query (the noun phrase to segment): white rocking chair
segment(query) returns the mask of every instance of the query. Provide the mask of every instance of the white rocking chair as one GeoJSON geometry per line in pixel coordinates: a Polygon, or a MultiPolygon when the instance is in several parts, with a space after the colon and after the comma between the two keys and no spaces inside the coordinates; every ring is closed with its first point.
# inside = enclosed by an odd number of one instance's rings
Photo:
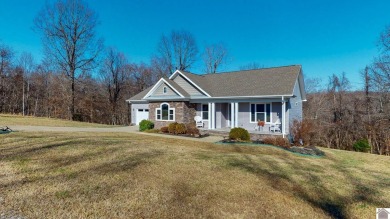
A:
{"type": "Polygon", "coordinates": [[[194,119],[196,123],[196,127],[202,127],[203,128],[204,127],[204,123],[201,117],[199,116],[195,116],[194,119]]]}
{"type": "Polygon", "coordinates": [[[269,128],[271,129],[269,130],[275,132],[273,133],[277,132],[281,132],[280,124],[281,125],[280,119],[276,119],[278,120],[274,123],[271,123],[269,128]]]}

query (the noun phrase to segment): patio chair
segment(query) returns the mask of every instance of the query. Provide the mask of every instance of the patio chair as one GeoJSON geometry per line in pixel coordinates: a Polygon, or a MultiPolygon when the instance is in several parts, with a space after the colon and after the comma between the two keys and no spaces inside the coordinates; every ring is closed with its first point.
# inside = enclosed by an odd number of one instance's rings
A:
{"type": "Polygon", "coordinates": [[[199,116],[195,116],[194,119],[196,123],[196,127],[202,127],[203,128],[204,127],[204,123],[201,117],[199,116]]]}
{"type": "Polygon", "coordinates": [[[281,124],[280,119],[276,119],[278,120],[274,123],[271,123],[270,126],[270,131],[273,131],[274,133],[277,132],[281,132],[281,127],[280,129],[281,124]]]}

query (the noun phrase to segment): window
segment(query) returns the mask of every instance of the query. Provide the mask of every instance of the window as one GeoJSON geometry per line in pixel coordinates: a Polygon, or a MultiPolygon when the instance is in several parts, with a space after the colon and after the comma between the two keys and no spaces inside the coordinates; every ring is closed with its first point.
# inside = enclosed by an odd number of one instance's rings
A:
{"type": "Polygon", "coordinates": [[[202,120],[208,120],[208,112],[209,114],[208,104],[202,104],[202,120]]]}
{"type": "Polygon", "coordinates": [[[167,87],[165,87],[167,86],[163,87],[163,93],[166,94],[167,92],[167,87]]]}
{"type": "Polygon", "coordinates": [[[251,111],[250,120],[251,122],[264,121],[267,123],[270,123],[272,118],[271,117],[271,104],[269,103],[266,103],[262,104],[251,104],[251,111]]]}
{"type": "Polygon", "coordinates": [[[175,119],[174,114],[175,116],[175,110],[174,108],[170,108],[169,104],[165,103],[164,103],[160,105],[160,108],[156,108],[156,120],[165,121],[174,121],[175,119]]]}

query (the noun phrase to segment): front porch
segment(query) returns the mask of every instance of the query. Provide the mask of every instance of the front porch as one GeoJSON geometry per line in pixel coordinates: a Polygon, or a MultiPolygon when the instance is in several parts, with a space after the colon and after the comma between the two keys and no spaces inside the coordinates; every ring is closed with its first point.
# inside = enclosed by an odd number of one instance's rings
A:
{"type": "Polygon", "coordinates": [[[211,133],[218,134],[218,133],[225,134],[229,132],[231,128],[240,127],[245,128],[250,134],[265,135],[282,135],[284,138],[288,133],[288,117],[288,110],[286,106],[287,102],[282,98],[278,100],[274,99],[260,99],[251,101],[231,102],[219,102],[197,103],[196,115],[202,118],[203,131],[207,130],[211,133]],[[258,121],[264,121],[264,127],[258,127],[258,121]]]}

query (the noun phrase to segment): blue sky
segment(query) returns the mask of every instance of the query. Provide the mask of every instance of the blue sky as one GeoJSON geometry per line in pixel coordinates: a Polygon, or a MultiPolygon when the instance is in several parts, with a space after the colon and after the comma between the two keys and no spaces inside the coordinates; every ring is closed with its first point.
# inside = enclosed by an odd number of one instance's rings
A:
{"type": "MultiPolygon", "coordinates": [[[[376,46],[380,34],[390,22],[390,1],[379,0],[375,1],[321,1],[311,0],[291,1],[285,0],[263,1],[226,1],[220,0],[210,1],[191,1],[187,0],[179,1],[151,1],[131,0],[127,1],[112,0],[108,1],[88,1],[89,5],[98,12],[101,22],[98,28],[98,34],[105,39],[105,46],[113,46],[124,52],[131,61],[148,63],[151,56],[156,50],[156,44],[163,33],[168,33],[173,29],[179,30],[183,29],[193,33],[200,48],[208,44],[222,42],[226,44],[230,52],[231,62],[224,70],[237,70],[241,66],[251,62],[257,62],[267,67],[296,64],[302,64],[306,77],[318,77],[326,81],[331,74],[345,72],[354,87],[359,89],[362,85],[359,71],[372,61],[373,57],[379,53],[376,46]]],[[[19,54],[24,51],[28,51],[38,57],[42,57],[42,46],[38,34],[32,31],[33,19],[45,3],[45,0],[0,0],[0,41],[14,48],[19,54]]],[[[192,71],[197,72],[202,71],[201,61],[192,71]]]]}

